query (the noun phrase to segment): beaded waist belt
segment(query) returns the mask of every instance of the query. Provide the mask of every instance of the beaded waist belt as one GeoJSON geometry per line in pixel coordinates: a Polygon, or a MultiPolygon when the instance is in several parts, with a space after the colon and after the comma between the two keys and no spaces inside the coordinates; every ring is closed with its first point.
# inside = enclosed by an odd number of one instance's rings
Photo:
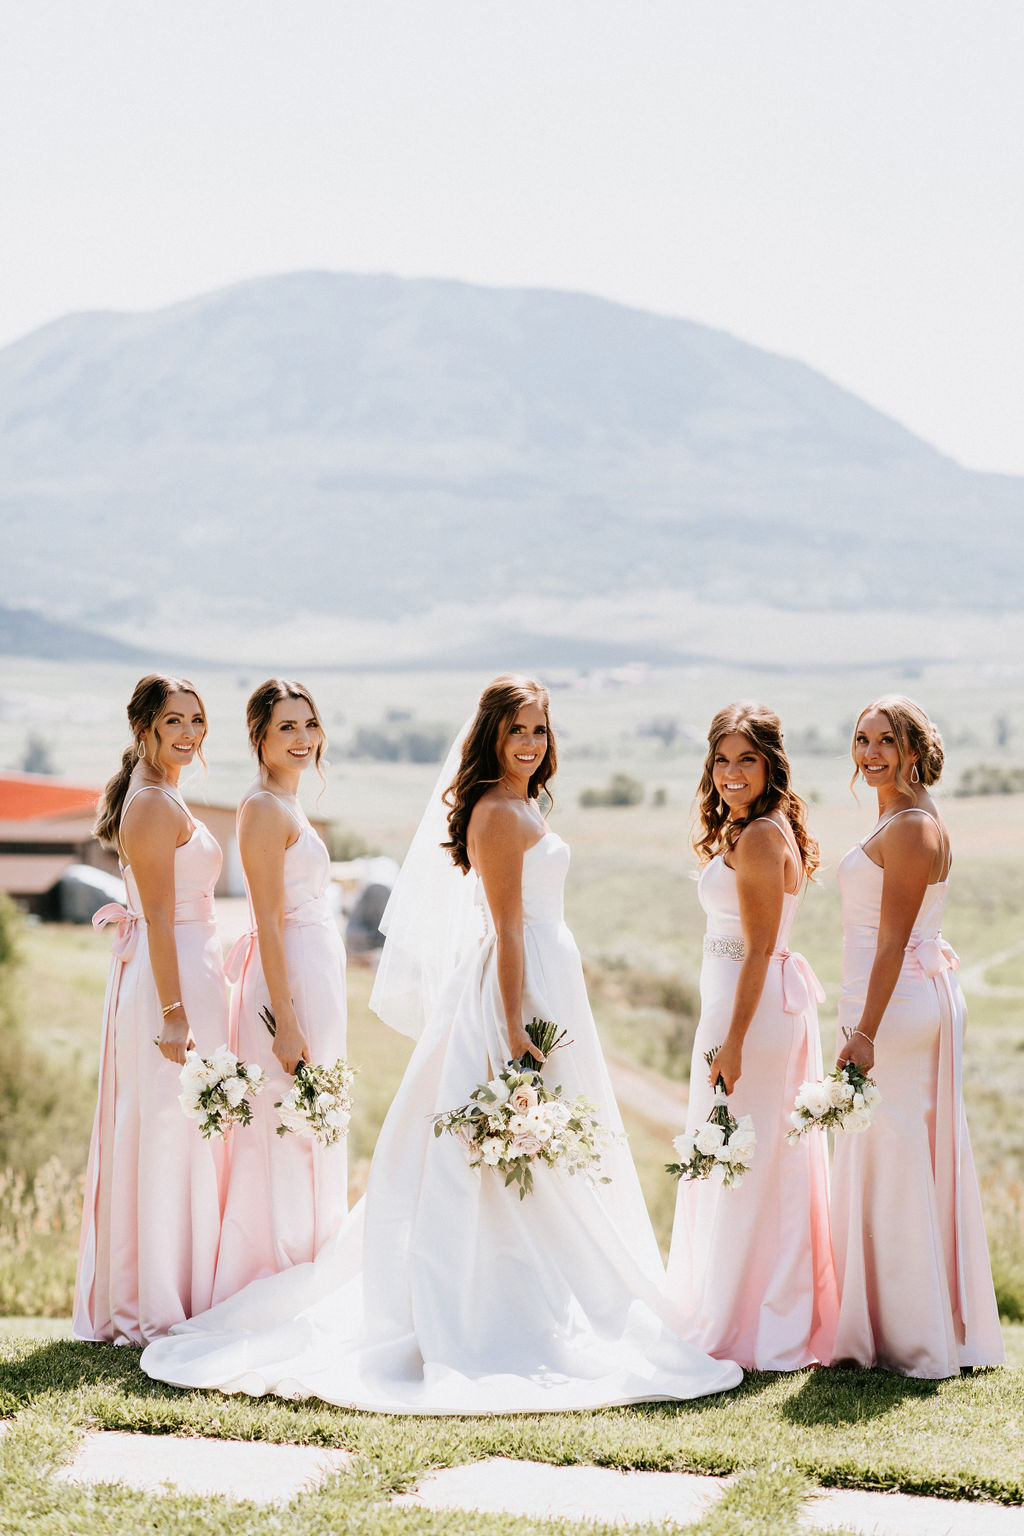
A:
{"type": "Polygon", "coordinates": [[[746,955],[743,938],[705,934],[703,940],[703,951],[704,955],[721,957],[742,962],[746,955]]]}

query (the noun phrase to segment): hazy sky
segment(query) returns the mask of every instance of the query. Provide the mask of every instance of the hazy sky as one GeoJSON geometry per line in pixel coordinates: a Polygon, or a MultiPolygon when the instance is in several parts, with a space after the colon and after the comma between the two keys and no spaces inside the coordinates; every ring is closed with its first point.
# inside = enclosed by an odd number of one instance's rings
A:
{"type": "Polygon", "coordinates": [[[1024,474],[1024,5],[1015,0],[604,0],[173,0],[11,0],[0,48],[0,345],[71,309],[152,307],[254,275],[312,267],[580,289],[701,321],[815,365],[969,466],[1024,474]]]}

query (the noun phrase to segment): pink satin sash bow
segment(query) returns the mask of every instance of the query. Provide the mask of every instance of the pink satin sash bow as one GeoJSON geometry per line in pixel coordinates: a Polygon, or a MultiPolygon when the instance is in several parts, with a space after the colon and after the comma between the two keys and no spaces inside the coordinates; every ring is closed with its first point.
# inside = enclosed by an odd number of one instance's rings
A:
{"type": "Polygon", "coordinates": [[[225,962],[225,977],[230,984],[237,984],[244,973],[257,940],[256,930],[251,930],[242,934],[231,947],[225,962]]]}
{"type": "Polygon", "coordinates": [[[948,943],[939,935],[922,938],[907,945],[906,956],[916,961],[927,976],[934,979],[944,972],[959,969],[960,958],[948,943]]]}
{"type": "Polygon", "coordinates": [[[103,906],[93,914],[92,923],[97,932],[113,922],[117,925],[117,932],[112,945],[112,954],[124,964],[133,957],[137,943],[140,914],[132,911],[120,903],[112,902],[103,906]]]}
{"type": "Polygon", "coordinates": [[[823,1004],[826,996],[825,991],[806,958],[801,953],[785,950],[775,952],[771,958],[781,961],[782,972],[783,1006],[785,1013],[797,1015],[805,1011],[812,1001],[823,1004]]]}

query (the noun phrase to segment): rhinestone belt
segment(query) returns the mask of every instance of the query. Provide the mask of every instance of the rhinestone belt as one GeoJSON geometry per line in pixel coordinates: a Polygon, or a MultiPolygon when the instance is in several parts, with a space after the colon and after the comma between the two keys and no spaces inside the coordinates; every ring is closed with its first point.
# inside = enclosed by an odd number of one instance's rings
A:
{"type": "Polygon", "coordinates": [[[703,953],[707,956],[716,956],[742,962],[746,953],[743,939],[709,934],[705,934],[703,941],[703,953]]]}

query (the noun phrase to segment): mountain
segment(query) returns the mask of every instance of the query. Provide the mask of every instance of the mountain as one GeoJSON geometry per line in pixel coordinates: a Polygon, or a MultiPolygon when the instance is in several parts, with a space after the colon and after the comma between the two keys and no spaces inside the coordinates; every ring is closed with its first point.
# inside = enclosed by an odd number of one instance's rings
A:
{"type": "Polygon", "coordinates": [[[74,625],[53,621],[28,610],[0,605],[0,655],[33,657],[55,660],[112,661],[136,661],[141,658],[136,650],[108,636],[74,625]]]}
{"type": "MultiPolygon", "coordinates": [[[[0,598],[123,637],[156,633],[192,654],[217,646],[225,630],[287,631],[289,625],[403,623],[414,650],[417,618],[449,603],[476,611],[502,604],[513,625],[516,601],[556,613],[573,603],[643,604],[646,594],[699,594],[702,602],[786,609],[1008,610],[1018,607],[1017,550],[1024,480],[969,472],[813,370],[703,326],[568,292],[485,289],[459,283],[311,272],[259,279],[147,314],[89,313],[62,318],[0,351],[0,508],[4,553],[0,598]]],[[[439,649],[459,650],[454,630],[439,649]]]]}

